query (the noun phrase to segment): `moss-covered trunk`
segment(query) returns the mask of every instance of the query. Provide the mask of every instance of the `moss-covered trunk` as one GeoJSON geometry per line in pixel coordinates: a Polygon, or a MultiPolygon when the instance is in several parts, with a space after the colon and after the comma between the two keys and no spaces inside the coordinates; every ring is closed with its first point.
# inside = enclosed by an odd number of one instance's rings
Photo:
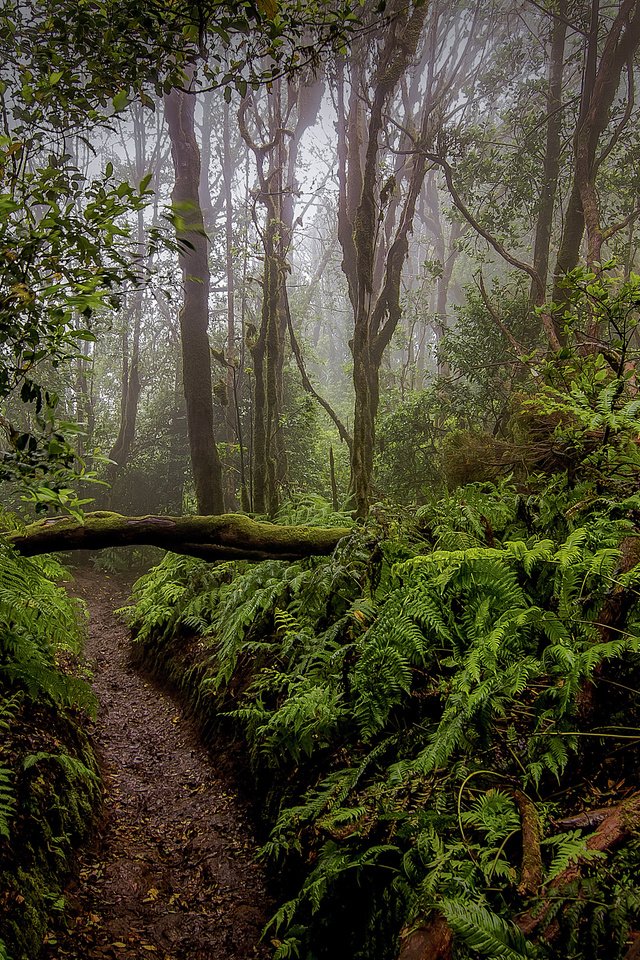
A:
{"type": "Polygon", "coordinates": [[[255,521],[246,516],[231,514],[211,516],[162,517],[158,516],[128,517],[109,512],[96,512],[86,515],[82,524],[66,518],[40,521],[7,536],[12,545],[24,555],[30,556],[59,551],[148,544],[210,560],[246,559],[251,560],[276,559],[295,559],[307,556],[329,554],[341,538],[349,533],[349,528],[319,528],[300,526],[285,526],[255,521]]]}

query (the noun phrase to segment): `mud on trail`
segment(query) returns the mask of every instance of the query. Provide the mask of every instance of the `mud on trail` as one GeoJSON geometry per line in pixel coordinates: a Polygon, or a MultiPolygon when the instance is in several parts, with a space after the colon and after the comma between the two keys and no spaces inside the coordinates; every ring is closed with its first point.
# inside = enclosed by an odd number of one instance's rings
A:
{"type": "Polygon", "coordinates": [[[269,952],[258,940],[268,914],[269,902],[260,868],[253,861],[255,842],[228,763],[219,764],[200,742],[194,725],[183,717],[177,700],[129,664],[127,631],[112,612],[127,602],[129,584],[90,570],[78,570],[70,592],[86,600],[90,614],[87,658],[94,671],[94,688],[100,702],[95,737],[105,779],[105,816],[92,847],[81,853],[77,873],[65,893],[66,919],[59,929],[51,930],[43,955],[46,960],[143,960],[247,960],[267,957],[269,952]]]}

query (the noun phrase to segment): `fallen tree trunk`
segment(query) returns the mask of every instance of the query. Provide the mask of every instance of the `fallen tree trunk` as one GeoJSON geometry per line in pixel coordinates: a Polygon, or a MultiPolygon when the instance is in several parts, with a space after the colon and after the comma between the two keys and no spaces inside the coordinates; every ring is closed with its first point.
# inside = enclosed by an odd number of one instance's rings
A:
{"type": "Polygon", "coordinates": [[[7,538],[21,554],[28,556],[61,551],[147,544],[209,560],[247,559],[256,561],[266,559],[298,559],[308,556],[330,554],[340,539],[350,533],[350,528],[323,528],[307,526],[286,526],[256,521],[244,515],[231,514],[210,516],[163,517],[159,516],[127,517],[115,513],[102,511],[86,514],[82,523],[66,518],[47,519],[29,525],[20,531],[8,534],[7,538]]]}

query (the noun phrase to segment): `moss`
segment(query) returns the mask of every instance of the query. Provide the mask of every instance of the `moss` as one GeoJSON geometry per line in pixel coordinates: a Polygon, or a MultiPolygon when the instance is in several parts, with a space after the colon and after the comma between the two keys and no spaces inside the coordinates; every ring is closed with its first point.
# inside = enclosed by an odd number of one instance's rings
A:
{"type": "Polygon", "coordinates": [[[26,555],[73,549],[91,549],[139,544],[149,544],[210,559],[240,559],[293,558],[330,553],[341,539],[351,531],[347,528],[328,528],[308,526],[285,526],[254,520],[244,515],[230,514],[215,516],[162,517],[158,516],[128,517],[104,511],[86,515],[82,524],[69,519],[33,523],[8,538],[18,550],[26,555]]]}

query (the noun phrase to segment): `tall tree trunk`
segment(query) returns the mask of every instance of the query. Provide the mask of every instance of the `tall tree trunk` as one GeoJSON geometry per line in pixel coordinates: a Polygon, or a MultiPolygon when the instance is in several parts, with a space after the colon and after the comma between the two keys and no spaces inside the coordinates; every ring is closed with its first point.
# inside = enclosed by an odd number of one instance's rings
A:
{"type": "Polygon", "coordinates": [[[403,200],[392,205],[396,228],[388,233],[388,243],[380,227],[388,203],[385,194],[392,186],[379,183],[381,141],[386,122],[385,111],[414,57],[420,41],[429,5],[423,2],[410,8],[400,2],[393,6],[391,24],[384,39],[372,83],[372,96],[366,132],[362,128],[362,102],[367,100],[369,91],[360,88],[364,73],[359,66],[352,71],[349,107],[345,109],[343,64],[339,64],[337,97],[338,109],[338,162],[339,178],[338,233],[343,252],[343,270],[346,276],[354,315],[354,333],[350,343],[353,359],[353,377],[355,398],[350,491],[351,505],[357,517],[364,518],[370,506],[375,442],[375,426],[379,402],[379,378],[382,359],[400,318],[400,286],[417,200],[426,174],[426,160],[423,149],[428,140],[431,111],[430,90],[426,93],[403,200]],[[386,245],[382,269],[376,270],[380,241],[386,245]],[[376,290],[376,275],[382,273],[380,285],[376,290]]]}
{"type": "Polygon", "coordinates": [[[267,102],[268,118],[264,121],[266,143],[258,141],[258,113],[260,106],[253,95],[244,99],[238,115],[241,134],[255,158],[259,188],[258,197],[266,212],[261,234],[264,261],[261,324],[250,341],[254,378],[252,485],[253,510],[272,515],[278,510],[280,491],[287,477],[287,459],[284,433],[282,427],[285,342],[289,317],[289,307],[286,277],[289,271],[288,256],[292,237],[296,186],[295,173],[300,139],[304,131],[316,118],[322,95],[322,86],[315,80],[308,84],[299,78],[275,81],[267,102]]]}
{"type": "MultiPolygon", "coordinates": [[[[608,124],[611,108],[618,90],[623,69],[629,64],[640,43],[640,3],[636,0],[622,0],[607,35],[599,62],[597,58],[598,27],[600,20],[598,0],[593,0],[591,26],[589,37],[580,113],[574,141],[574,175],[555,269],[553,300],[561,303],[566,296],[562,283],[564,276],[576,266],[585,229],[587,233],[587,262],[592,265],[599,263],[604,239],[596,190],[596,179],[600,163],[611,147],[597,156],[600,140],[608,124]]],[[[613,137],[618,138],[623,129],[619,125],[613,137]]]]}
{"type": "Polygon", "coordinates": [[[208,258],[208,240],[205,232],[199,194],[201,166],[194,122],[195,95],[174,89],[165,99],[165,110],[168,124],[175,175],[172,199],[183,279],[183,304],[180,314],[180,321],[183,367],[183,377],[191,458],[198,510],[202,514],[216,514],[224,511],[221,464],[215,441],[214,430],[210,347],[208,334],[210,277],[208,258]]]}
{"type": "MultiPolygon", "coordinates": [[[[148,263],[145,254],[145,227],[143,210],[137,210],[135,265],[138,285],[126,299],[122,339],[123,363],[122,367],[121,412],[119,432],[109,453],[110,465],[107,474],[109,482],[113,484],[119,471],[129,462],[135,435],[140,396],[142,387],[140,373],[140,345],[144,294],[145,270],[148,263]]],[[[133,174],[136,183],[140,183],[147,171],[147,154],[146,131],[144,121],[144,107],[138,105],[133,114],[134,164],[133,174]]]]}
{"type": "MultiPolygon", "coordinates": [[[[118,435],[109,453],[109,459],[113,461],[108,473],[109,481],[113,484],[119,471],[129,462],[135,434],[138,410],[141,391],[140,366],[140,342],[144,291],[140,285],[127,300],[122,339],[123,353],[121,411],[121,417],[118,435]],[[131,330],[131,352],[129,355],[129,334],[131,330]]],[[[139,250],[144,242],[143,212],[139,210],[137,231],[139,250]]]]}
{"type": "Polygon", "coordinates": [[[249,343],[253,364],[254,386],[253,390],[252,503],[254,512],[271,514],[277,511],[279,503],[279,481],[284,472],[283,465],[278,463],[281,450],[278,441],[282,403],[282,377],[286,316],[282,308],[282,299],[286,294],[284,275],[287,251],[283,223],[283,142],[285,134],[282,113],[282,80],[277,80],[268,101],[268,145],[258,143],[249,129],[249,111],[255,117],[259,108],[252,96],[243,100],[239,113],[240,132],[255,158],[258,177],[258,197],[265,210],[265,221],[261,233],[264,263],[262,281],[262,302],[260,328],[250,338],[249,343]]]}
{"type": "Polygon", "coordinates": [[[562,87],[563,83],[565,42],[567,26],[566,17],[566,0],[559,0],[558,16],[554,18],[551,37],[547,99],[547,122],[545,155],[539,209],[535,232],[533,265],[539,276],[541,283],[536,283],[532,280],[529,298],[531,305],[540,306],[545,302],[554,211],[562,151],[562,87]]]}
{"type": "MultiPolygon", "coordinates": [[[[229,104],[225,102],[223,111],[222,175],[225,209],[225,264],[227,291],[227,313],[226,388],[227,399],[226,412],[226,440],[230,452],[236,438],[241,442],[236,391],[236,339],[235,306],[235,282],[233,256],[234,239],[233,220],[233,167],[229,115],[230,111],[229,104]]],[[[236,496],[231,470],[227,470],[227,488],[230,495],[229,502],[236,496]]],[[[240,467],[241,487],[244,487],[243,455],[241,450],[240,467]]]]}

